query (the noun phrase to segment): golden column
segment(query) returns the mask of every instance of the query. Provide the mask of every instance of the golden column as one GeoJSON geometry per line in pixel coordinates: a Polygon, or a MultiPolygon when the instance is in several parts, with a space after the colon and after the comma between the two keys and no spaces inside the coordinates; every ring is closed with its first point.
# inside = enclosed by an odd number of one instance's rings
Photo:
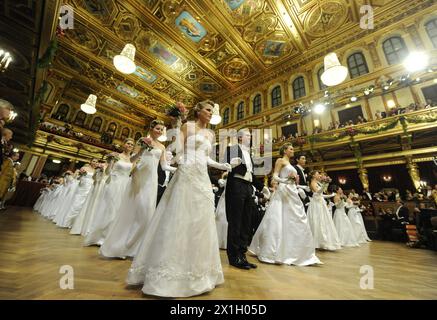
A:
{"type": "Polygon", "coordinates": [[[420,177],[419,170],[417,164],[413,162],[411,157],[407,157],[406,159],[407,161],[407,165],[406,165],[411,179],[413,183],[415,188],[418,190],[420,189],[420,177]]]}
{"type": "Polygon", "coordinates": [[[358,168],[358,172],[360,180],[363,186],[363,189],[368,190],[369,190],[369,184],[367,172],[367,169],[365,168],[361,165],[362,166],[358,168]]]}

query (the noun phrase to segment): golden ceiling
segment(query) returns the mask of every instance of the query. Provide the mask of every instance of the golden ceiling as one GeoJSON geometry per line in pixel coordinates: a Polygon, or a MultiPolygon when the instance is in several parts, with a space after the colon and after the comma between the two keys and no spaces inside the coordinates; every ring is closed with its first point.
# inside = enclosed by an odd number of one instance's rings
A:
{"type": "MultiPolygon", "coordinates": [[[[106,104],[122,108],[132,114],[156,116],[163,112],[163,106],[178,100],[189,104],[205,98],[216,98],[232,92],[244,85],[285,66],[305,55],[308,50],[319,47],[326,50],[327,40],[359,28],[360,6],[370,2],[365,0],[199,0],[120,0],[71,0],[66,2],[74,8],[74,29],[67,30],[61,40],[54,67],[70,77],[69,88],[87,94],[95,91],[106,104]],[[126,43],[133,43],[137,50],[135,60],[138,70],[132,75],[123,75],[114,68],[112,61],[114,55],[119,54],[126,43]]],[[[371,0],[376,12],[386,9],[400,2],[393,0],[371,0]]]]}

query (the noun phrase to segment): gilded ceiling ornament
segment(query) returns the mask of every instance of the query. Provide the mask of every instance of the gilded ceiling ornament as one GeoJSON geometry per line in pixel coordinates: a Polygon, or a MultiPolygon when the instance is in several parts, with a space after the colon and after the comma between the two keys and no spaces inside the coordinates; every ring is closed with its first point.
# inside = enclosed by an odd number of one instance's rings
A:
{"type": "Polygon", "coordinates": [[[182,11],[175,20],[175,24],[178,29],[190,40],[196,43],[198,43],[207,35],[207,31],[202,24],[198,21],[187,11],[182,11]]]}
{"type": "Polygon", "coordinates": [[[223,0],[224,4],[228,11],[234,19],[236,23],[241,25],[246,23],[257,14],[258,14],[262,11],[265,1],[263,0],[223,0]]]}
{"type": "Polygon", "coordinates": [[[114,18],[118,11],[115,5],[113,0],[106,1],[94,0],[83,0],[85,6],[84,6],[87,11],[105,24],[111,24],[114,18]]]}
{"type": "Polygon", "coordinates": [[[250,69],[246,62],[243,60],[239,58],[235,58],[225,64],[223,68],[223,73],[226,78],[231,81],[236,82],[244,80],[249,74],[250,73],[250,69]]]}
{"type": "Polygon", "coordinates": [[[67,38],[71,40],[80,47],[91,51],[95,51],[99,48],[99,43],[98,39],[94,33],[90,31],[91,30],[81,24],[76,22],[75,24],[75,28],[74,29],[70,29],[66,36],[67,38]]]}
{"type": "Polygon", "coordinates": [[[270,14],[268,15],[263,15],[255,20],[254,22],[247,26],[244,30],[243,37],[245,41],[250,42],[256,42],[261,39],[266,35],[270,33],[275,30],[275,27],[277,23],[277,19],[276,16],[270,14]]]}
{"type": "Polygon", "coordinates": [[[278,60],[288,55],[292,52],[292,47],[290,42],[286,39],[285,35],[278,34],[273,37],[259,43],[256,47],[256,53],[258,54],[265,64],[273,64],[278,60]]]}
{"type": "Polygon", "coordinates": [[[347,6],[343,0],[328,0],[324,2],[316,5],[311,10],[308,15],[304,22],[304,28],[307,34],[314,37],[324,37],[329,33],[333,33],[337,31],[344,24],[348,17],[348,11],[347,6]]]}
{"type": "Polygon", "coordinates": [[[114,25],[114,30],[118,37],[123,40],[126,41],[131,41],[137,36],[139,28],[139,22],[137,18],[131,15],[123,14],[123,15],[119,17],[114,25]]]}
{"type": "Polygon", "coordinates": [[[217,66],[219,66],[228,60],[236,55],[236,53],[234,49],[227,43],[225,45],[218,49],[209,56],[208,58],[212,60],[213,63],[217,66]]]}
{"type": "Polygon", "coordinates": [[[168,0],[170,1],[165,1],[162,6],[162,11],[167,18],[171,18],[177,16],[179,13],[181,9],[181,5],[180,2],[182,1],[172,0],[168,0]]]}
{"type": "Polygon", "coordinates": [[[159,90],[161,90],[165,88],[169,85],[169,82],[166,80],[162,78],[160,79],[154,83],[153,87],[159,90]]]}
{"type": "Polygon", "coordinates": [[[208,52],[213,50],[216,49],[217,44],[218,42],[216,37],[212,36],[206,36],[202,41],[200,44],[200,49],[202,49],[204,51],[208,52]]]}

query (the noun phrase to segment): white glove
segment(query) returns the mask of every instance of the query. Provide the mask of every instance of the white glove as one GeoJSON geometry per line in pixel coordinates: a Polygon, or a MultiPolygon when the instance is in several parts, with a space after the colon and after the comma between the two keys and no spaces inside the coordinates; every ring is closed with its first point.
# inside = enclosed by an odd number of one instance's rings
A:
{"type": "Polygon", "coordinates": [[[223,188],[224,187],[226,186],[227,181],[223,179],[219,179],[218,181],[219,187],[223,188]]]}
{"type": "Polygon", "coordinates": [[[177,169],[177,168],[167,165],[169,164],[165,161],[160,161],[160,163],[162,170],[172,172],[170,173],[174,173],[177,169]]]}
{"type": "Polygon", "coordinates": [[[304,190],[300,188],[297,189],[299,195],[302,200],[306,200],[305,199],[307,196],[304,190]]]}
{"type": "Polygon", "coordinates": [[[212,188],[214,193],[216,193],[219,189],[219,188],[215,186],[212,188]]]}
{"type": "Polygon", "coordinates": [[[213,160],[209,157],[208,156],[207,162],[208,166],[210,166],[217,169],[225,171],[231,171],[232,169],[231,165],[227,163],[219,163],[213,160]]]}
{"type": "Polygon", "coordinates": [[[309,192],[312,190],[308,187],[310,186],[301,185],[297,185],[297,188],[301,189],[307,192],[309,192]]]}
{"type": "Polygon", "coordinates": [[[266,199],[270,199],[271,193],[269,189],[265,186],[264,186],[262,190],[262,192],[264,196],[266,199]]]}
{"type": "Polygon", "coordinates": [[[254,200],[255,204],[258,205],[258,197],[255,197],[254,200]]]}
{"type": "Polygon", "coordinates": [[[291,181],[289,179],[285,178],[280,178],[276,173],[274,174],[273,175],[273,180],[278,181],[276,182],[287,184],[291,184],[291,181]]]}
{"type": "Polygon", "coordinates": [[[322,196],[324,199],[328,199],[333,197],[337,194],[333,193],[329,195],[325,195],[323,193],[322,196]]]}
{"type": "Polygon", "coordinates": [[[242,163],[242,159],[239,157],[235,158],[232,158],[230,162],[230,164],[232,167],[233,168],[237,167],[238,166],[242,163]]]}

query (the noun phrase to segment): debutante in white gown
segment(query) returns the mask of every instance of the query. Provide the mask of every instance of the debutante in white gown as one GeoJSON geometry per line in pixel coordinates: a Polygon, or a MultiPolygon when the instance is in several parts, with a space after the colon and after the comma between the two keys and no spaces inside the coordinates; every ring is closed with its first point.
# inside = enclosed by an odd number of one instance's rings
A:
{"type": "Polygon", "coordinates": [[[319,186],[319,189],[314,192],[311,200],[310,201],[307,213],[309,223],[314,240],[314,244],[315,248],[333,251],[336,250],[341,249],[341,244],[333,220],[331,212],[329,209],[323,196],[323,188],[319,186]]]}
{"type": "MultiPolygon", "coordinates": [[[[277,189],[271,198],[270,203],[266,210],[265,214],[256,232],[249,247],[249,251],[255,254],[260,261],[268,263],[278,263],[290,265],[304,266],[315,264],[321,264],[315,253],[315,249],[314,242],[306,214],[302,202],[299,197],[298,190],[295,183],[279,183],[277,189]]],[[[292,173],[297,174],[297,171],[290,163],[282,168],[279,174],[280,178],[285,179],[292,173]]]]}
{"type": "Polygon", "coordinates": [[[52,211],[51,215],[52,219],[50,220],[54,221],[56,220],[60,207],[65,203],[66,197],[70,189],[72,182],[74,179],[72,175],[66,175],[64,179],[64,181],[62,189],[55,199],[53,199],[52,206],[52,211]]]}
{"type": "Polygon", "coordinates": [[[130,181],[129,175],[132,169],[132,163],[120,160],[115,162],[107,180],[105,181],[106,185],[99,204],[95,209],[96,211],[93,217],[84,240],[84,244],[85,246],[97,244],[98,245],[102,245],[111,225],[112,225],[117,212],[123,215],[126,211],[120,208],[121,202],[124,197],[130,181]]]}
{"type": "Polygon", "coordinates": [[[40,195],[35,203],[33,207],[33,210],[36,212],[40,212],[44,205],[46,199],[49,194],[50,194],[51,190],[47,187],[43,188],[42,188],[40,192],[40,195]]]}
{"type": "MultiPolygon", "coordinates": [[[[215,211],[215,219],[218,238],[218,242],[220,250],[221,249],[226,249],[227,247],[227,234],[228,224],[227,220],[226,213],[225,194],[226,190],[223,190],[223,193],[222,193],[218,202],[217,207],[215,211]]],[[[225,185],[225,180],[223,180],[223,184],[225,185]]]]}
{"type": "Polygon", "coordinates": [[[151,218],[155,212],[158,186],[158,174],[157,170],[162,151],[161,149],[155,148],[149,151],[145,150],[138,161],[130,182],[121,202],[121,204],[116,213],[116,216],[100,249],[100,254],[106,257],[119,258],[134,257],[138,251],[142,238],[151,218]]]}
{"type": "Polygon", "coordinates": [[[66,223],[67,219],[67,215],[69,212],[77,190],[80,182],[78,178],[72,177],[71,181],[68,185],[63,198],[60,198],[60,201],[55,209],[54,214],[55,212],[55,217],[53,221],[57,226],[62,227],[67,227],[66,223]]]}
{"type": "Polygon", "coordinates": [[[65,225],[63,226],[70,228],[73,224],[75,220],[78,216],[85,203],[94,182],[93,177],[94,173],[87,171],[86,175],[82,176],[80,180],[79,184],[72,202],[67,214],[66,213],[65,225]]]}
{"type": "Polygon", "coordinates": [[[56,184],[52,186],[52,190],[51,191],[47,197],[46,201],[41,211],[41,215],[47,219],[51,219],[54,213],[56,200],[58,199],[63,190],[64,186],[60,184],[56,184]]]}
{"type": "Polygon", "coordinates": [[[220,258],[214,212],[214,197],[207,168],[208,153],[211,149],[211,144],[207,138],[199,134],[187,137],[187,145],[195,145],[195,152],[186,152],[186,161],[180,163],[178,168],[163,195],[147,230],[143,235],[143,240],[139,251],[133,262],[128,274],[127,283],[131,285],[143,284],[142,291],[146,294],[164,297],[187,297],[201,294],[213,290],[215,286],[224,282],[220,258]]]}
{"type": "Polygon", "coordinates": [[[351,204],[347,204],[346,207],[349,208],[348,215],[350,221],[356,237],[358,243],[366,243],[371,241],[372,240],[368,237],[367,233],[361,212],[361,211],[358,207],[358,206],[351,204]]]}
{"type": "Polygon", "coordinates": [[[341,200],[335,204],[336,209],[334,213],[334,222],[340,241],[341,245],[345,247],[358,247],[359,245],[356,238],[354,230],[348,217],[345,211],[345,201],[341,200]]]}
{"type": "Polygon", "coordinates": [[[70,231],[70,234],[77,235],[86,233],[86,224],[89,224],[90,216],[94,215],[94,211],[96,207],[100,200],[101,194],[102,189],[104,185],[103,181],[105,176],[103,170],[95,170],[93,177],[94,182],[83,206],[79,214],[75,220],[70,231]]]}

